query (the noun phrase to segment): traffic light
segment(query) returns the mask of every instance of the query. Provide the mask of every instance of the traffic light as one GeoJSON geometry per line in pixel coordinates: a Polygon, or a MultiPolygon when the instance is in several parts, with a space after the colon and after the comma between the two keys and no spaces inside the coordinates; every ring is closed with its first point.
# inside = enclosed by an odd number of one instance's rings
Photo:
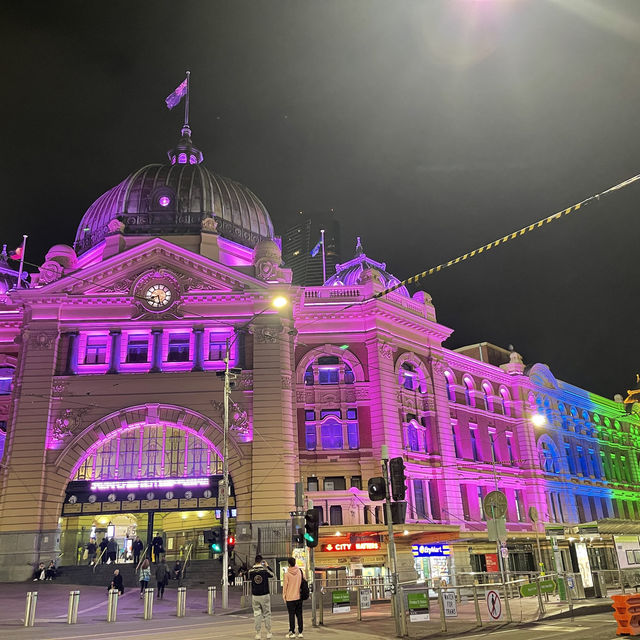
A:
{"type": "Polygon", "coordinates": [[[402,457],[394,457],[389,462],[391,487],[391,492],[393,500],[398,501],[404,501],[406,494],[406,486],[405,465],[402,457]]]}
{"type": "Polygon", "coordinates": [[[382,477],[375,477],[369,479],[368,484],[368,489],[369,499],[373,501],[380,501],[386,499],[387,495],[387,488],[385,479],[382,477]]]}
{"type": "Polygon", "coordinates": [[[210,547],[213,552],[218,554],[222,552],[223,532],[221,528],[217,528],[212,530],[208,532],[208,540],[210,547]]]}
{"type": "Polygon", "coordinates": [[[317,547],[319,540],[320,512],[319,508],[315,507],[306,511],[304,518],[305,520],[305,528],[304,539],[306,542],[307,547],[312,548],[317,547]]]}
{"type": "Polygon", "coordinates": [[[293,548],[304,548],[305,540],[305,528],[306,520],[304,516],[300,515],[292,516],[292,544],[293,548]]]}
{"type": "Polygon", "coordinates": [[[227,549],[229,553],[232,553],[235,547],[235,543],[236,541],[234,536],[233,535],[229,535],[227,539],[227,549]]]}

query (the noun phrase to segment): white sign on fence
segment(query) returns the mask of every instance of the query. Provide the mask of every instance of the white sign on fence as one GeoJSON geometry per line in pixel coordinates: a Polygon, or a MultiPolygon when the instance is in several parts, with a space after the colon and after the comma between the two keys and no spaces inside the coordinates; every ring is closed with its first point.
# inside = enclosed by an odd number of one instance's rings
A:
{"type": "Polygon", "coordinates": [[[360,605],[361,609],[371,609],[371,589],[362,589],[360,592],[360,605]]]}
{"type": "Polygon", "coordinates": [[[445,617],[458,617],[457,608],[456,596],[455,592],[451,591],[452,592],[442,592],[443,603],[444,609],[444,613],[445,617]]]}
{"type": "Polygon", "coordinates": [[[486,592],[486,599],[487,609],[490,616],[492,620],[498,620],[502,619],[502,604],[501,599],[497,591],[491,590],[486,592]]]}

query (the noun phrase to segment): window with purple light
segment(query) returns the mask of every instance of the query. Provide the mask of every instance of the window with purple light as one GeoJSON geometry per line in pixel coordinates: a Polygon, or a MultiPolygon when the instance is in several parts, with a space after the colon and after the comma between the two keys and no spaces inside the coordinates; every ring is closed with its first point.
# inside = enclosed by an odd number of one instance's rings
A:
{"type": "Polygon", "coordinates": [[[412,391],[417,389],[418,383],[418,377],[415,368],[412,364],[406,362],[401,365],[400,375],[400,379],[399,381],[402,387],[408,390],[412,391]]]}
{"type": "Polygon", "coordinates": [[[304,382],[305,386],[313,386],[314,384],[314,377],[312,365],[309,365],[305,371],[304,378],[304,382]]]}
{"type": "Polygon", "coordinates": [[[449,401],[455,403],[456,401],[456,397],[454,385],[454,381],[453,377],[451,373],[447,371],[445,374],[446,388],[447,394],[449,401]]]}
{"type": "Polygon", "coordinates": [[[311,451],[316,450],[317,446],[317,439],[315,422],[311,424],[305,424],[305,446],[306,450],[311,451]]]}
{"type": "Polygon", "coordinates": [[[474,389],[472,380],[468,377],[464,377],[463,380],[466,406],[475,407],[475,398],[473,393],[474,389]]]}
{"type": "Polygon", "coordinates": [[[183,334],[170,334],[169,339],[167,358],[167,362],[188,362],[190,354],[190,336],[187,332],[183,334]]]}
{"type": "Polygon", "coordinates": [[[347,434],[349,449],[353,450],[359,448],[359,426],[357,422],[349,422],[347,425],[347,434]]]}
{"type": "Polygon", "coordinates": [[[321,410],[320,414],[320,418],[323,419],[328,416],[334,416],[338,418],[341,418],[341,411],[338,409],[324,409],[326,410],[321,410]]]}
{"type": "Polygon", "coordinates": [[[107,352],[107,336],[88,336],[87,339],[85,355],[85,364],[103,364],[106,362],[107,352]]]}
{"type": "Polygon", "coordinates": [[[410,451],[415,452],[420,452],[419,435],[418,430],[413,422],[409,422],[407,429],[407,446],[410,451]]]}
{"type": "Polygon", "coordinates": [[[128,339],[127,348],[127,352],[126,363],[144,363],[148,362],[149,339],[148,336],[130,335],[128,339]]]}
{"type": "Polygon", "coordinates": [[[189,159],[189,163],[192,165],[197,164],[197,160],[196,156],[192,155],[190,155],[189,159]]]}
{"type": "Polygon", "coordinates": [[[208,359],[211,361],[224,361],[226,350],[226,342],[220,339],[220,337],[212,333],[210,336],[209,348],[209,352],[208,359]]]}
{"type": "Polygon", "coordinates": [[[0,369],[0,395],[9,395],[11,392],[13,384],[13,379],[15,371],[14,367],[2,366],[0,369]]]}
{"type": "Polygon", "coordinates": [[[349,365],[345,363],[344,382],[346,384],[353,384],[355,381],[355,375],[352,369],[349,365]]]}
{"type": "Polygon", "coordinates": [[[187,154],[185,153],[180,153],[178,157],[178,163],[181,164],[186,164],[187,162],[187,154]]]}
{"type": "Polygon", "coordinates": [[[158,202],[161,207],[168,207],[171,202],[171,200],[169,196],[164,195],[159,198],[158,202]]]}
{"type": "Polygon", "coordinates": [[[336,449],[343,449],[343,431],[341,422],[332,417],[329,417],[322,423],[320,428],[321,432],[321,441],[323,450],[336,449]]]}

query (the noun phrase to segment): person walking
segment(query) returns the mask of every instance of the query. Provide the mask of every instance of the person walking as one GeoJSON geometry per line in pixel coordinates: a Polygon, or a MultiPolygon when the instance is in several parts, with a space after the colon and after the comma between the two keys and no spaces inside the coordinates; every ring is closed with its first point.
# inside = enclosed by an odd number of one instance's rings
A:
{"type": "Polygon", "coordinates": [[[97,553],[97,547],[95,539],[92,537],[87,545],[87,556],[88,562],[90,566],[95,564],[96,557],[97,553]]]}
{"type": "Polygon", "coordinates": [[[296,638],[295,629],[295,623],[297,618],[298,630],[297,638],[303,638],[303,620],[301,592],[300,594],[303,574],[301,569],[296,566],[295,558],[291,557],[287,559],[289,565],[284,575],[283,586],[283,599],[286,604],[289,616],[289,633],[284,637],[289,638],[296,638]]]}
{"type": "Polygon", "coordinates": [[[267,633],[266,638],[272,638],[271,625],[271,607],[269,583],[269,579],[274,577],[274,572],[263,559],[261,555],[256,555],[255,562],[248,574],[248,579],[251,583],[252,595],[252,604],[256,634],[255,635],[256,640],[260,640],[261,636],[261,628],[263,621],[267,633]]]}
{"type": "Polygon", "coordinates": [[[108,586],[108,590],[114,589],[118,590],[120,595],[124,594],[123,578],[121,574],[119,569],[115,569],[112,578],[110,585],[108,586]]]}
{"type": "Polygon", "coordinates": [[[115,538],[113,537],[108,540],[107,546],[108,562],[111,563],[115,563],[117,558],[118,552],[118,544],[115,538]]]}
{"type": "Polygon", "coordinates": [[[164,553],[164,541],[162,537],[159,533],[157,533],[152,540],[153,562],[158,563],[160,559],[160,555],[164,553]]]}
{"type": "Polygon", "coordinates": [[[105,535],[101,541],[99,545],[101,556],[101,563],[104,564],[106,563],[108,558],[107,555],[107,551],[108,543],[105,535]]]}
{"type": "Polygon", "coordinates": [[[144,591],[148,586],[150,579],[151,574],[150,569],[150,562],[146,557],[143,562],[139,573],[140,591],[140,598],[143,598],[144,591]]]}
{"type": "Polygon", "coordinates": [[[143,550],[144,544],[137,535],[132,545],[133,559],[134,565],[137,567],[140,561],[140,556],[143,550]]]}
{"type": "Polygon", "coordinates": [[[164,590],[168,582],[169,576],[169,571],[164,558],[162,558],[156,569],[155,575],[157,583],[157,596],[159,599],[163,599],[164,590]]]}

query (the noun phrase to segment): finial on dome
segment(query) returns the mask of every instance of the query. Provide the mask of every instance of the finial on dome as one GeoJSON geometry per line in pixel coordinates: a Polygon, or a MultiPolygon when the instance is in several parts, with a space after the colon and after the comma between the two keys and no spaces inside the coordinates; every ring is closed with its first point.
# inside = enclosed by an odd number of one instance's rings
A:
{"type": "Polygon", "coordinates": [[[362,237],[358,236],[356,245],[355,254],[357,256],[362,255],[364,254],[364,250],[361,243],[361,238],[362,237]]]}
{"type": "Polygon", "coordinates": [[[7,245],[5,244],[3,244],[2,251],[0,254],[0,259],[1,259],[5,262],[7,262],[8,258],[7,249],[7,245]]]}

